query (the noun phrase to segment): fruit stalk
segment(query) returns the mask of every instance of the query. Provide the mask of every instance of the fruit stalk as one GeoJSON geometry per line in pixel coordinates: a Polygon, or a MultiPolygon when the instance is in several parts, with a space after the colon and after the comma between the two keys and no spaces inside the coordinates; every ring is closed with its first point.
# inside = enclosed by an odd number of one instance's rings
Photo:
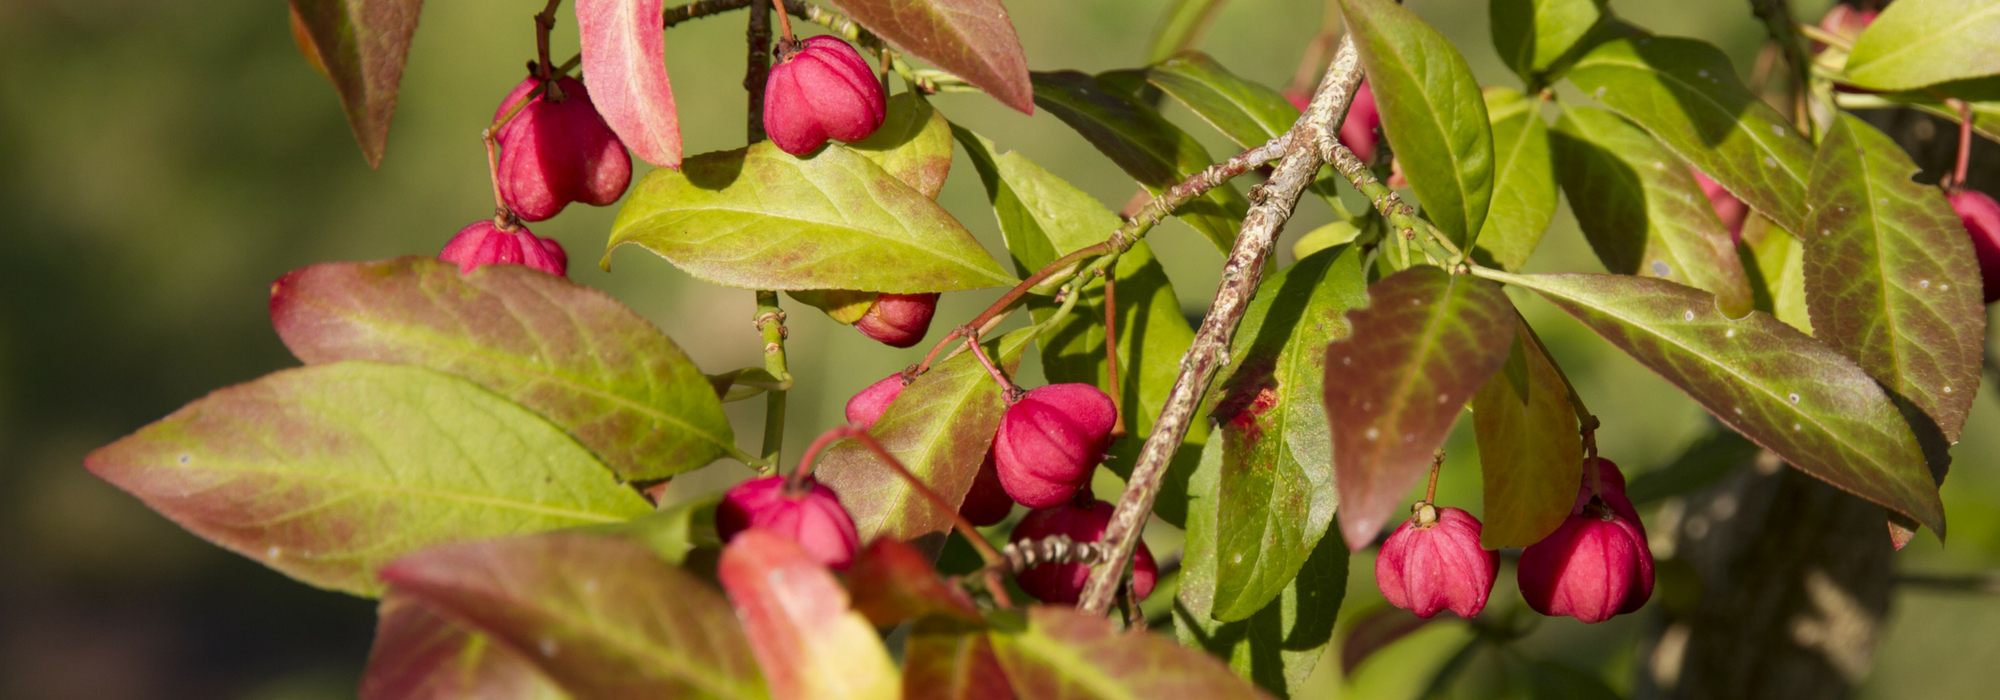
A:
{"type": "Polygon", "coordinates": [[[1117,505],[1103,540],[1116,549],[1109,565],[1094,567],[1079,601],[1079,609],[1087,614],[1106,615],[1139,539],[1139,532],[1157,497],[1168,462],[1180,446],[1198,404],[1228,347],[1256,288],[1276,235],[1323,161],[1322,154],[1337,144],[1336,131],[1363,76],[1352,38],[1343,38],[1327,74],[1304,115],[1278,142],[1285,142],[1284,155],[1269,181],[1251,191],[1254,204],[1238,234],[1208,314],[1180,365],[1181,369],[1117,505]]]}

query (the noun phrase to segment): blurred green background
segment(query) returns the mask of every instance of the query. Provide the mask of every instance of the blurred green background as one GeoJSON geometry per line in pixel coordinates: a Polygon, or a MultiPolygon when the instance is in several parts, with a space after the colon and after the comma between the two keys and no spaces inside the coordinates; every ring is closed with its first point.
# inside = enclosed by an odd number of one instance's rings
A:
{"type": "MultiPolygon", "coordinates": [[[[284,272],[316,262],[434,253],[459,227],[491,214],[480,129],[534,50],[531,16],[542,0],[433,0],[425,5],[383,167],[369,170],[352,142],[331,89],[293,50],[282,0],[0,0],[0,389],[0,698],[350,698],[373,628],[372,603],[303,586],[196,539],[81,469],[82,455],[214,389],[295,364],[267,326],[266,286],[284,272]]],[[[616,295],[664,328],[708,372],[759,364],[750,293],[700,284],[637,247],[620,250],[608,275],[594,266],[615,210],[576,206],[535,230],[561,240],[577,262],[571,276],[616,295]]],[[[1907,589],[1897,595],[1865,697],[1989,698],[2000,661],[2000,598],[1907,589]]],[[[1707,427],[1700,408],[1539,300],[1516,297],[1603,420],[1603,453],[1638,473],[1668,462],[1707,427]]],[[[1896,560],[1906,573],[1960,573],[2000,567],[2000,402],[1981,396],[1944,493],[1953,539],[1943,547],[1926,533],[1896,560]]],[[[1166,0],[1014,0],[1009,6],[1033,68],[1099,71],[1138,64],[1166,0]]],[[[741,13],[690,22],[669,34],[668,55],[690,153],[735,147],[744,139],[741,13]]],[[[794,446],[834,423],[850,393],[912,361],[921,350],[889,351],[803,307],[791,315],[793,371],[800,377],[787,430],[794,446]]],[[[1135,192],[1132,181],[1051,116],[1021,116],[978,94],[936,97],[946,116],[1032,158],[1117,209],[1135,192]]],[[[1235,0],[1224,9],[1203,46],[1236,73],[1277,87],[1289,81],[1322,15],[1322,0],[1235,0]]],[[[1435,625],[1341,679],[1335,663],[1323,664],[1313,684],[1317,697],[1410,698],[1469,632],[1455,623],[1435,625]]],[[[1696,36],[1720,44],[1747,73],[1763,31],[1742,0],[1615,1],[1616,12],[1660,33],[1696,36]]],[[[1544,621],[1522,644],[1530,654],[1630,684],[1643,613],[1589,629],[1568,619],[1544,621]]],[[[1408,4],[1458,43],[1483,83],[1518,86],[1491,49],[1485,1],[1410,0],[1408,4]]],[[[1175,222],[1151,234],[1189,312],[1198,316],[1216,281],[1220,257],[1192,231],[1175,222]]],[[[941,200],[999,254],[999,237],[976,176],[961,158],[941,200]]],[[[1529,269],[1601,271],[1565,209],[1529,269]]],[[[1470,507],[1478,502],[1477,458],[1464,434],[1453,441],[1440,501],[1470,507]]],[[[713,490],[748,473],[728,463],[674,482],[676,494],[713,490]]],[[[989,292],[948,295],[932,336],[989,303],[989,292]]],[[[1346,612],[1375,604],[1371,559],[1355,558],[1346,612]]],[[[741,441],[750,446],[760,428],[760,400],[730,406],[741,441]]],[[[1282,245],[1330,217],[1323,204],[1306,200],[1282,245]]],[[[1168,112],[1220,156],[1228,144],[1177,106],[1168,112]]],[[[574,29],[566,18],[557,31],[559,55],[574,52],[574,29]]],[[[1507,580],[1494,595],[1496,609],[1519,604],[1507,580]]],[[[1798,15],[1815,19],[1828,2],[1800,0],[1798,15]]]]}

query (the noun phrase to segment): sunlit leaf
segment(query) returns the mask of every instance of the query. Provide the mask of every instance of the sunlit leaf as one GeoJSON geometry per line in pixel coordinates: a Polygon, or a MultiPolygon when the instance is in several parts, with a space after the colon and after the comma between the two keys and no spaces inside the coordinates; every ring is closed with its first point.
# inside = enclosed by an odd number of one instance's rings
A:
{"type": "Polygon", "coordinates": [[[306,31],[317,65],[335,86],[350,127],[371,167],[378,166],[384,153],[390,122],[396,107],[398,92],[410,43],[417,26],[422,0],[289,0],[295,16],[306,31]]]}
{"type": "MultiPolygon", "coordinates": [[[[1129,465],[1166,402],[1178,372],[1178,363],[1194,337],[1170,282],[1145,241],[1139,242],[1121,256],[1115,268],[1121,405],[1128,436],[1113,443],[1113,466],[1129,465]]],[[[982,177],[1018,273],[1026,275],[1073,251],[1104,241],[1121,221],[1099,202],[1015,152],[999,153],[990,141],[962,129],[957,135],[982,177]]],[[[1091,281],[1069,318],[1040,337],[1044,376],[1051,382],[1079,382],[1106,387],[1102,281],[1091,281]]],[[[1187,469],[1170,469],[1155,512],[1170,523],[1181,523],[1180,503],[1187,469]]],[[[1029,300],[1030,315],[1037,321],[1046,320],[1056,306],[1052,300],[1036,298],[1029,300]]],[[[1183,443],[1198,446],[1206,441],[1207,425],[1198,421],[1189,427],[1183,443]]]]}
{"type": "Polygon", "coordinates": [[[360,700],[455,700],[466,698],[501,700],[565,700],[569,698],[531,663],[482,634],[468,630],[413,601],[392,593],[381,601],[374,643],[357,693],[360,700]]]}
{"type": "Polygon", "coordinates": [[[1480,231],[1488,213],[1495,174],[1495,155],[1489,121],[1478,84],[1464,58],[1443,35],[1393,0],[1342,0],[1343,11],[1381,112],[1382,127],[1403,171],[1430,219],[1454,241],[1467,242],[1480,231]]]}
{"type": "Polygon", "coordinates": [[[196,534],[310,584],[366,596],[381,592],[375,572],[395,558],[434,544],[625,520],[648,511],[647,503],[556,426],[466,380],[417,367],[345,361],[278,372],[252,382],[221,389],[86,457],[85,467],[196,534]]]}
{"type": "Polygon", "coordinates": [[[1493,0],[1490,5],[1490,26],[1492,39],[1503,62],[1532,87],[1546,84],[1555,77],[1550,69],[1556,66],[1579,45],[1606,14],[1606,0],[1493,0]]]}
{"type": "Polygon", "coordinates": [[[1356,549],[1370,545],[1385,524],[1398,515],[1403,499],[1423,476],[1467,400],[1504,364],[1515,330],[1516,311],[1498,287],[1465,275],[1450,275],[1435,267],[1420,265],[1382,279],[1368,288],[1368,307],[1348,314],[1351,335],[1327,348],[1325,390],[1339,503],[1338,520],[1346,543],[1356,549]]]}
{"type": "Polygon", "coordinates": [[[1219,557],[1217,525],[1223,505],[1220,499],[1224,444],[1219,441],[1208,446],[1189,486],[1189,510],[1185,554],[1172,613],[1177,635],[1183,645],[1204,650],[1226,662],[1234,672],[1279,697],[1290,697],[1310,675],[1332,640],[1333,627],[1344,597],[1348,570],[1348,553],[1337,532],[1320,539],[1294,577],[1284,583],[1281,594],[1243,621],[1220,622],[1212,614],[1219,557]]]}
{"type": "Polygon", "coordinates": [[[952,159],[951,125],[925,100],[908,91],[889,98],[884,123],[874,134],[849,146],[906,184],[934,199],[944,184],[952,159]]]}
{"type": "Polygon", "coordinates": [[[1857,39],[1845,65],[1846,76],[1857,85],[1876,90],[1908,90],[1942,82],[2000,74],[2000,51],[1995,50],[1996,38],[2000,38],[2000,3],[1992,0],[1903,0],[1888,5],[1857,39]]]}
{"type": "Polygon", "coordinates": [[[847,570],[848,589],[852,591],[852,607],[877,627],[886,628],[933,615],[952,619],[962,624],[981,625],[983,621],[978,610],[964,592],[946,583],[934,569],[931,557],[896,539],[882,538],[874,541],[858,554],[847,570]]]}
{"type": "Polygon", "coordinates": [[[1175,0],[1174,4],[1162,15],[1147,54],[1147,63],[1157,63],[1181,51],[1193,48],[1200,42],[1227,0],[1175,0]]]}
{"type": "Polygon", "coordinates": [[[1565,110],[1553,134],[1558,172],[1580,228],[1607,269],[1614,273],[1664,278],[1716,294],[1725,312],[1738,317],[1753,308],[1752,292],[1731,237],[1686,165],[1648,133],[1612,113],[1596,108],[1574,107],[1565,110]]]}
{"type": "Polygon", "coordinates": [[[784,536],[753,528],[737,534],[723,550],[716,575],[732,603],[773,698],[780,700],[886,699],[898,696],[900,676],[876,632],[862,615],[850,609],[848,594],[831,572],[795,543],[784,536]]]}
{"type": "Polygon", "coordinates": [[[400,560],[382,573],[393,594],[421,605],[468,630],[475,630],[535,665],[562,688],[578,698],[672,697],[759,700],[768,696],[749,645],[727,598],[693,575],[660,560],[638,544],[618,537],[573,533],[552,533],[432,548],[400,560]]]}
{"type": "Polygon", "coordinates": [[[1539,244],[1556,210],[1556,179],[1548,129],[1541,116],[1541,100],[1528,98],[1508,88],[1488,88],[1482,92],[1491,124],[1496,161],[1492,201],[1479,235],[1474,255],[1506,270],[1517,270],[1527,261],[1539,244]]]}
{"type": "Polygon", "coordinates": [[[1795,235],[1802,231],[1808,214],[1805,195],[1814,146],[1738,80],[1729,59],[1716,47],[1693,39],[1638,36],[1609,41],[1594,48],[1571,69],[1568,77],[1589,95],[1651,132],[1661,144],[1717,181],[1742,200],[1795,235]]]}
{"type": "Polygon", "coordinates": [[[1985,344],[1985,317],[1978,265],[1966,229],[1938,189],[1911,181],[1918,168],[1894,141],[1864,122],[1842,113],[1817,152],[1812,189],[1814,216],[1806,241],[1806,290],[1816,337],[1853,359],[1894,395],[1912,404],[1933,422],[1948,443],[1956,443],[1978,387],[1985,344]]]}
{"type": "Polygon", "coordinates": [[[289,273],[272,285],[270,308],[274,327],[292,352],[309,365],[351,360],[418,365],[464,377],[543,415],[597,454],[623,478],[633,480],[659,478],[699,467],[735,450],[734,435],[711,386],[671,338],[603,292],[521,266],[489,265],[462,276],[454,265],[428,258],[407,257],[372,263],[324,263],[289,273]]]}
{"type": "Polygon", "coordinates": [[[1662,280],[1618,275],[1578,274],[1516,275],[1487,271],[1483,275],[1536,291],[1678,387],[1725,424],[1804,471],[1841,488],[1905,514],[1943,535],[1944,516],[1937,490],[1912,432],[1880,385],[1850,359],[1770,316],[1758,312],[1733,321],[1716,309],[1711,294],[1662,280]]]}
{"type": "Polygon", "coordinates": [[[829,4],[899,50],[960,77],[1017,111],[1032,114],[1034,102],[1025,57],[1005,6],[998,0],[825,0],[829,4]]]}
{"type": "Polygon", "coordinates": [[[1020,630],[994,630],[988,636],[1014,690],[1023,698],[1047,698],[1120,700],[1143,698],[1199,698],[1219,700],[1269,697],[1233,674],[1224,664],[1200,651],[1183,648],[1168,638],[1139,631],[1120,632],[1109,619],[1068,608],[1035,606],[1028,609],[1020,630]]]}
{"type": "Polygon", "coordinates": [[[626,147],[649,163],[667,168],[680,168],[683,154],[677,109],[664,61],[664,36],[661,25],[664,0],[574,0],[581,50],[583,71],[595,107],[626,147]]]}
{"type": "Polygon", "coordinates": [[[1268,278],[1249,305],[1229,353],[1232,363],[1218,374],[1208,411],[1223,447],[1218,491],[1210,495],[1218,512],[1211,534],[1214,549],[1231,554],[1217,560],[1209,615],[1220,621],[1249,619],[1286,589],[1331,525],[1337,503],[1323,387],[1327,345],[1349,334],[1344,314],[1369,303],[1358,247],[1341,247],[1304,259],[1268,278]]]}
{"type": "MultiPolygon", "coordinates": [[[[956,508],[972,485],[1006,407],[998,384],[970,351],[939,363],[906,387],[868,431],[881,446],[956,508]]],[[[849,439],[830,448],[815,469],[815,475],[838,494],[841,502],[854,518],[862,542],[887,537],[910,542],[935,559],[951,527],[951,514],[941,512],[863,445],[849,439]]],[[[1018,332],[986,345],[991,358],[1004,369],[1013,370],[1027,345],[1018,332]]]]}
{"type": "MultiPolygon", "coordinates": [[[[1157,193],[1214,163],[1204,148],[1193,138],[1163,118],[1157,111],[1113,90],[1108,90],[1094,77],[1073,71],[1033,74],[1036,102],[1066,123],[1152,193],[1157,193]]],[[[1174,212],[1223,251],[1229,250],[1248,207],[1248,201],[1230,185],[1214,188],[1174,212]]]]}
{"type": "Polygon", "coordinates": [[[1573,508],[1582,474],[1583,450],[1575,413],[1568,400],[1567,386],[1553,362],[1531,336],[1524,320],[1517,320],[1518,329],[1504,367],[1478,390],[1471,403],[1480,459],[1484,506],[1480,544],[1487,548],[1524,547],[1540,541],[1560,526],[1573,508]]]}
{"type": "Polygon", "coordinates": [[[681,170],[656,169],[636,186],[615,221],[607,250],[632,242],[659,254],[699,279],[740,288],[803,290],[844,289],[899,293],[937,292],[1006,285],[1013,282],[957,221],[928,197],[849,148],[831,144],[809,159],[793,158],[766,141],[747,148],[692,156],[681,170]]]}

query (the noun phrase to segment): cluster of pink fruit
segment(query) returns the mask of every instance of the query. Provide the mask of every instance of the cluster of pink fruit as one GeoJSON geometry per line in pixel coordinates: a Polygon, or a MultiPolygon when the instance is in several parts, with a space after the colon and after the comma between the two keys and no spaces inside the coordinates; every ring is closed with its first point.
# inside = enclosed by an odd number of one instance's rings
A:
{"type": "MultiPolygon", "coordinates": [[[[1654,563],[1643,525],[1625,492],[1623,474],[1608,460],[1596,459],[1596,480],[1587,471],[1571,514],[1552,534],[1523,550],[1517,570],[1519,589],[1531,608],[1544,615],[1574,617],[1586,623],[1601,622],[1613,616],[1638,610],[1652,596],[1654,563]]],[[[1463,510],[1419,502],[1414,516],[1391,534],[1382,547],[1376,563],[1377,585],[1389,603],[1427,619],[1446,608],[1463,618],[1472,618],[1485,607],[1498,571],[1499,552],[1480,547],[1481,522],[1463,510]]]]}
{"type": "MultiPolygon", "coordinates": [[[[1016,502],[1033,509],[1013,527],[1012,541],[1036,540],[1063,535],[1076,542],[1098,542],[1110,522],[1112,506],[1091,496],[1087,488],[1094,469],[1103,459],[1117,415],[1112,399],[1092,385],[1058,384],[1036,388],[1018,397],[1006,411],[979,472],[960,506],[960,515],[976,526],[994,525],[1007,518],[1016,502]]],[[[855,525],[833,491],[807,477],[772,476],[746,482],[727,492],[717,514],[718,532],[726,539],[748,528],[764,529],[794,540],[821,562],[838,570],[850,564],[860,544],[855,525]]],[[[1023,590],[1047,603],[1075,604],[1089,572],[1086,564],[1038,564],[1016,577],[1023,590]]],[[[870,428],[905,389],[904,378],[899,372],[867,388],[851,399],[845,413],[852,427],[870,428]]],[[[1150,551],[1141,543],[1134,560],[1134,590],[1142,599],[1153,589],[1158,570],[1150,551]]]]}

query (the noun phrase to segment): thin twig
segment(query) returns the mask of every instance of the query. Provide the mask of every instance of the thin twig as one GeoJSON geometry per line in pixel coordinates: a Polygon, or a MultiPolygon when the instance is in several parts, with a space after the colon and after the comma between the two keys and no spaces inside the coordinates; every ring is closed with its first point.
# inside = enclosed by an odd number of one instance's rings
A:
{"type": "MultiPolygon", "coordinates": [[[[758,290],[755,294],[758,313],[753,319],[764,343],[765,370],[782,383],[790,384],[793,379],[788,370],[788,363],[784,344],[788,333],[784,323],[786,316],[779,304],[777,292],[768,290],[758,290]]],[[[767,402],[760,455],[765,469],[775,468],[781,457],[786,409],[787,391],[779,389],[767,390],[767,402]]]]}
{"type": "Polygon", "coordinates": [[[669,28],[692,19],[701,18],[751,6],[760,3],[752,0],[703,0],[665,9],[663,13],[663,28],[669,28]]]}
{"type": "Polygon", "coordinates": [[[1108,610],[1138,542],[1141,529],[1156,500],[1167,465],[1181,445],[1195,409],[1222,360],[1261,277],[1262,270],[1276,236],[1320,166],[1329,143],[1337,143],[1335,132],[1363,75],[1351,38],[1343,38],[1326,76],[1305,113],[1286,134],[1273,142],[1284,142],[1283,157],[1267,182],[1252,190],[1253,205],[1238,234],[1207,316],[1180,364],[1180,372],[1144,446],[1102,540],[1115,549],[1109,564],[1093,567],[1078,608],[1087,614],[1104,615],[1108,610]]]}

